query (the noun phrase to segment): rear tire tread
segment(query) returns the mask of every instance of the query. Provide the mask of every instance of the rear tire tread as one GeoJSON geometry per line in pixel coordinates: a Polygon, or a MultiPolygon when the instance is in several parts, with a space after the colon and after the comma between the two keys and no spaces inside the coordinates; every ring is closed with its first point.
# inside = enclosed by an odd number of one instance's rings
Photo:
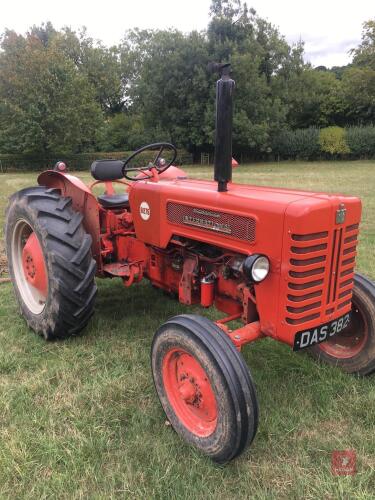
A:
{"type": "Polygon", "coordinates": [[[7,236],[7,246],[8,260],[11,253],[9,244],[11,228],[9,224],[20,218],[24,218],[36,232],[42,244],[49,277],[49,288],[52,290],[47,299],[45,310],[48,306],[48,317],[39,318],[29,313],[23,306],[21,298],[16,289],[16,294],[23,313],[30,327],[49,340],[55,338],[65,338],[78,333],[86,326],[94,311],[94,306],[97,289],[95,282],[96,264],[91,255],[91,236],[85,232],[82,224],[83,216],[72,209],[72,199],[67,197],[62,197],[59,190],[40,187],[35,187],[22,190],[12,196],[8,205],[5,232],[7,236]]]}
{"type": "Polygon", "coordinates": [[[367,341],[360,351],[352,357],[344,358],[338,358],[324,351],[321,343],[306,350],[312,357],[318,361],[326,363],[333,366],[337,366],[345,372],[362,376],[366,376],[372,374],[375,370],[375,283],[364,275],[356,272],[354,278],[354,285],[353,296],[354,300],[361,304],[365,314],[369,329],[367,341]]]}

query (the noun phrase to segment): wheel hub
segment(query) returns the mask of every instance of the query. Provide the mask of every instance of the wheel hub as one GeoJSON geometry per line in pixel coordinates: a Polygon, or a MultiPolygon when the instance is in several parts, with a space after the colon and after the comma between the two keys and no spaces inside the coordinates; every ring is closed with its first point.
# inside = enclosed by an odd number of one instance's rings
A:
{"type": "Polygon", "coordinates": [[[182,399],[187,403],[191,404],[195,401],[197,393],[196,394],[196,389],[192,382],[189,380],[185,379],[185,381],[184,379],[179,387],[179,392],[182,399]]]}
{"type": "Polygon", "coordinates": [[[186,351],[179,349],[172,349],[165,357],[163,363],[163,379],[168,398],[176,414],[185,427],[192,433],[201,437],[206,437],[213,433],[216,427],[218,411],[216,399],[213,390],[212,386],[204,369],[195,357],[186,351]]]}
{"type": "Polygon", "coordinates": [[[368,325],[364,313],[358,304],[353,301],[352,318],[349,326],[339,334],[320,344],[321,350],[334,357],[340,359],[347,359],[356,356],[364,347],[367,341],[369,333],[368,332],[368,325]]]}
{"type": "Polygon", "coordinates": [[[45,298],[47,296],[48,284],[47,275],[43,253],[41,246],[35,232],[32,232],[28,238],[22,251],[22,264],[25,277],[28,283],[38,290],[45,298]]]}

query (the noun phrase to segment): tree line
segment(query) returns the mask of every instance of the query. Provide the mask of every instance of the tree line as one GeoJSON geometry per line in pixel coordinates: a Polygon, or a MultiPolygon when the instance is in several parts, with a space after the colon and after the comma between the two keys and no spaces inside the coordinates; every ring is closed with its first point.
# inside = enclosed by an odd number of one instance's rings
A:
{"type": "MultiPolygon", "coordinates": [[[[45,156],[53,154],[132,150],[144,144],[163,140],[172,142],[197,157],[203,151],[212,151],[214,136],[215,75],[206,70],[210,61],[231,62],[236,91],[233,133],[233,148],[237,155],[257,156],[273,152],[287,151],[284,145],[304,139],[308,147],[309,137],[317,137],[318,129],[329,127],[349,127],[351,137],[370,138],[374,141],[373,125],[375,121],[375,19],[364,23],[361,44],[352,50],[353,62],[345,67],[315,68],[305,62],[303,41],[291,46],[275,27],[240,0],[212,0],[208,27],[200,32],[195,31],[185,34],[177,30],[129,30],[118,45],[109,47],[89,36],[85,29],[76,32],[68,27],[57,30],[48,22],[40,26],[33,26],[24,36],[8,29],[3,33],[0,40],[0,153],[28,154],[45,156]]],[[[318,138],[312,147],[323,142],[318,138]]]]}

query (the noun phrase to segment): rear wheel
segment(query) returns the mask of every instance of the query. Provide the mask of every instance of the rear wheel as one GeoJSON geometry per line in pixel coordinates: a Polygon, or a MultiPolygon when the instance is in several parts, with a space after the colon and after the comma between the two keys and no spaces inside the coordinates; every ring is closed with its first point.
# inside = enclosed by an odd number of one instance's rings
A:
{"type": "Polygon", "coordinates": [[[73,211],[70,198],[61,197],[58,190],[36,187],[22,190],[11,197],[6,214],[5,235],[9,271],[21,312],[32,329],[48,340],[55,338],[63,338],[78,333],[85,327],[93,313],[96,288],[94,279],[96,266],[91,256],[91,238],[85,231],[82,225],[82,215],[73,211]]]}
{"type": "Polygon", "coordinates": [[[256,433],[258,422],[258,407],[255,389],[248,369],[241,355],[224,332],[213,323],[205,318],[194,315],[181,315],[168,320],[155,334],[152,346],[152,369],[155,386],[163,408],[172,426],[185,440],[219,463],[225,463],[239,455],[252,441],[256,433]]]}
{"type": "Polygon", "coordinates": [[[362,375],[367,375],[371,373],[375,370],[375,287],[374,283],[364,276],[358,273],[354,277],[354,285],[352,303],[352,315],[351,324],[341,333],[322,343],[310,348],[309,352],[315,358],[331,365],[337,366],[345,372],[362,375]]]}

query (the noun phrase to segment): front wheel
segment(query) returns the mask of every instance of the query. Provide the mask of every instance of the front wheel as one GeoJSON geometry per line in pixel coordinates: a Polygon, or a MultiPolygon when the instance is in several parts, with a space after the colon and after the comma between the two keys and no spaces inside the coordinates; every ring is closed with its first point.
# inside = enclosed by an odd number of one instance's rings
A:
{"type": "Polygon", "coordinates": [[[352,302],[352,315],[351,324],[341,333],[333,337],[328,340],[310,348],[309,353],[316,359],[331,365],[337,366],[347,373],[357,374],[363,376],[371,374],[375,369],[375,284],[363,275],[356,273],[354,279],[354,284],[352,302]]]}
{"type": "Polygon", "coordinates": [[[168,320],[155,334],[152,346],[152,369],[155,386],[162,406],[172,426],[182,438],[219,463],[225,463],[239,455],[252,441],[256,433],[258,422],[258,404],[254,385],[247,367],[241,355],[223,331],[213,323],[205,318],[195,315],[181,315],[168,320]]]}

